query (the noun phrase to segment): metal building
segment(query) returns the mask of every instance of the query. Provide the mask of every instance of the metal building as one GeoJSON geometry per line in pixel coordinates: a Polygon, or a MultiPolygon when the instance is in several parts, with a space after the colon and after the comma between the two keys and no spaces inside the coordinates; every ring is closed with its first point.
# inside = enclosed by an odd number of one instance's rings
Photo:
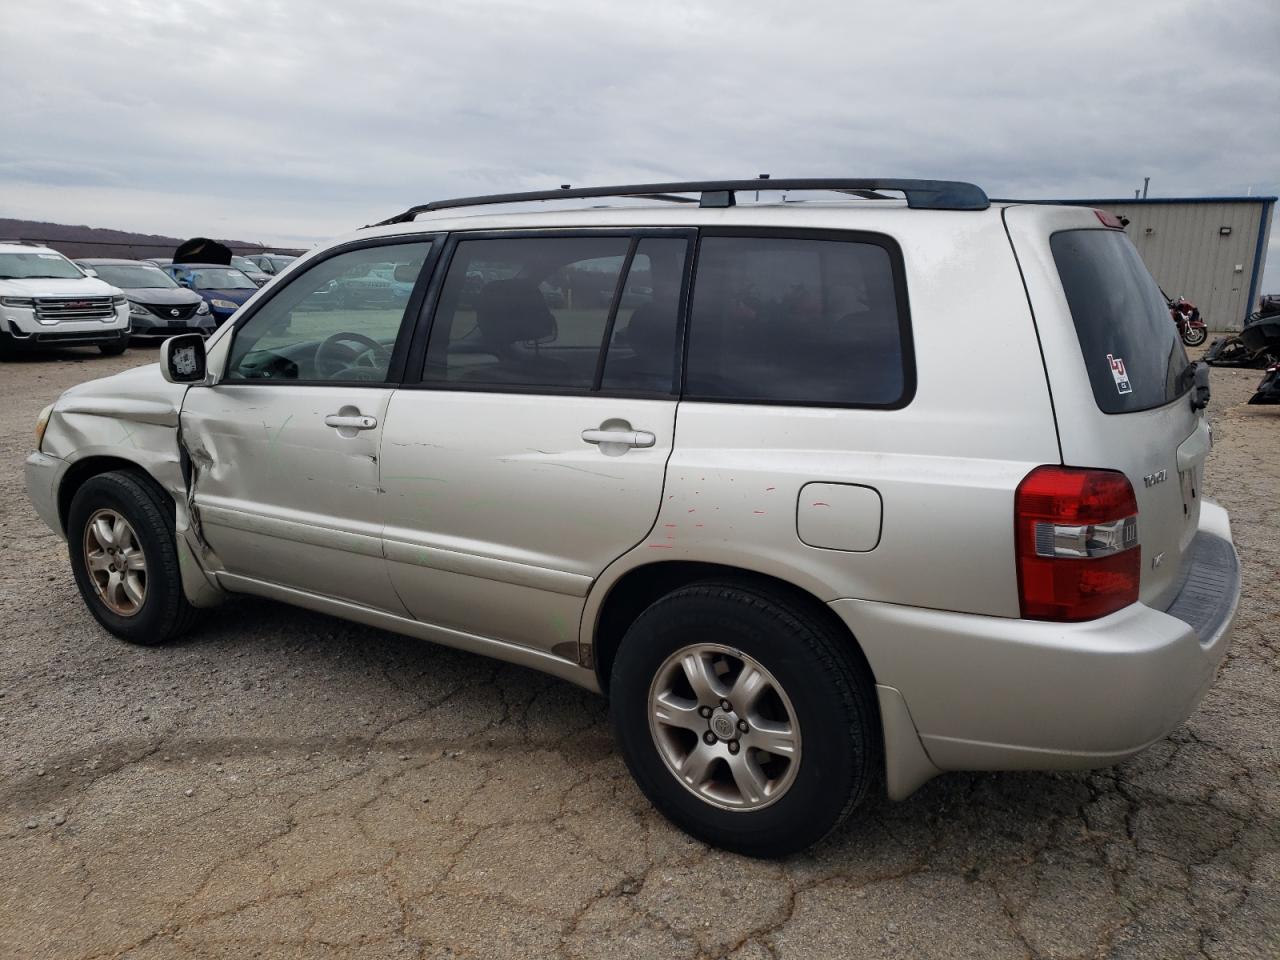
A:
{"type": "Polygon", "coordinates": [[[1199,308],[1211,330],[1238,330],[1247,315],[1256,309],[1263,269],[1276,197],[1263,197],[1215,197],[1172,199],[1086,199],[1061,202],[1101,208],[1130,220],[1126,230],[1154,277],[1169,296],[1183,295],[1199,308]]]}

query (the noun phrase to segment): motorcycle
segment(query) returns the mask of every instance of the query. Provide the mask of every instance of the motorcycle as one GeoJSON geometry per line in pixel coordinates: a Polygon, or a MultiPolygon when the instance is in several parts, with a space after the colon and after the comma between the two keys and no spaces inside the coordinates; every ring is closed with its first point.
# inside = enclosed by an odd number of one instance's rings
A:
{"type": "Polygon", "coordinates": [[[1280,405],[1280,363],[1270,365],[1267,370],[1255,393],[1247,403],[1256,405],[1280,405]]]}
{"type": "Polygon", "coordinates": [[[1207,326],[1201,317],[1200,312],[1192,303],[1181,296],[1174,299],[1165,294],[1166,301],[1172,318],[1176,324],[1180,337],[1186,346],[1197,346],[1203,343],[1207,337],[1207,326]]]}

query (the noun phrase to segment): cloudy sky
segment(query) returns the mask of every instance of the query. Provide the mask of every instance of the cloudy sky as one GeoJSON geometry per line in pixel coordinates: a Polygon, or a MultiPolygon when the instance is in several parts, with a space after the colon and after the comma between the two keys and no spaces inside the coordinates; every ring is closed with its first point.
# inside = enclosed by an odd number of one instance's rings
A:
{"type": "MultiPolygon", "coordinates": [[[[716,177],[870,175],[971,179],[996,196],[1061,197],[1130,196],[1147,175],[1155,196],[1280,193],[1280,4],[1273,0],[870,2],[863,0],[599,3],[580,0],[252,0],[0,0],[0,216],[307,245],[432,198],[559,185],[716,177]]],[[[1280,235],[1271,244],[1268,288],[1280,286],[1280,235]]]]}

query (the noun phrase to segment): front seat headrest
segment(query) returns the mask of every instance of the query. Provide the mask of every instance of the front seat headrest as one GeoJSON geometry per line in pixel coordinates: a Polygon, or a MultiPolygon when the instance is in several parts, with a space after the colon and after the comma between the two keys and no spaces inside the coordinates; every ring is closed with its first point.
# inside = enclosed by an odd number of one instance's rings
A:
{"type": "Polygon", "coordinates": [[[528,279],[513,278],[493,281],[484,286],[477,300],[476,308],[477,322],[484,340],[492,344],[507,345],[553,338],[557,331],[555,319],[536,283],[528,279]]]}

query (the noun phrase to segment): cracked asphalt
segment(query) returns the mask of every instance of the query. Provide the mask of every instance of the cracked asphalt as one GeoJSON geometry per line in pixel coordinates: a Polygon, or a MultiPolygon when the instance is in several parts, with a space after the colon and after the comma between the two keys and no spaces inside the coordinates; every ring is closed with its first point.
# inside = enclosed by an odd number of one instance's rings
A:
{"type": "Polygon", "coordinates": [[[1261,373],[1215,369],[1211,410],[1217,433],[1206,488],[1230,509],[1246,582],[1234,648],[1206,700],[1185,725],[1137,759],[1115,768],[1086,773],[947,775],[903,803],[876,802],[820,848],[781,863],[757,862],[706,848],[667,825],[636,790],[612,744],[603,700],[533,672],[264,601],[240,600],[211,613],[191,636],[165,648],[129,648],[101,630],[80,604],[61,543],[39,523],[23,494],[21,472],[36,412],[68,385],[155,359],[155,351],[133,350],[119,359],[68,351],[0,366],[0,958],[423,958],[428,957],[857,958],[1280,957],[1280,705],[1276,637],[1280,623],[1280,409],[1243,406],[1261,373]]]}

